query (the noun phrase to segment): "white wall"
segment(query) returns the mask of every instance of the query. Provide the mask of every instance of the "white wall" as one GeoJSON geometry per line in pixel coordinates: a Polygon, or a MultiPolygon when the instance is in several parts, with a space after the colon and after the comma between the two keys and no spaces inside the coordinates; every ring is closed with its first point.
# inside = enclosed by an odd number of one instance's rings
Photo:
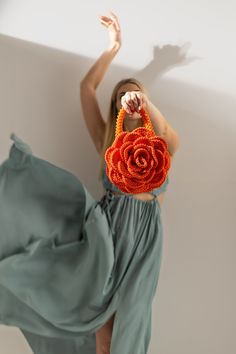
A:
{"type": "MultiPolygon", "coordinates": [[[[164,255],[157,293],[153,305],[153,327],[149,354],[232,354],[236,350],[234,335],[236,329],[234,300],[236,296],[235,277],[235,211],[236,189],[235,142],[235,95],[236,91],[235,68],[236,51],[235,46],[235,25],[233,21],[236,5],[232,0],[204,0],[195,1],[173,0],[136,2],[138,1],[121,2],[110,0],[80,2],[76,1],[0,0],[0,107],[1,112],[0,149],[0,161],[5,158],[10,145],[9,135],[12,130],[30,144],[34,153],[75,173],[96,198],[102,195],[103,190],[96,178],[98,170],[98,156],[86,129],[81,113],[79,98],[79,80],[108,43],[107,31],[99,24],[98,15],[105,14],[111,9],[119,16],[122,27],[123,45],[99,89],[98,95],[105,115],[110,91],[116,81],[122,77],[134,75],[141,79],[149,90],[151,98],[181,137],[181,146],[174,158],[170,174],[171,180],[162,210],[164,229],[164,255]]],[[[0,354],[22,354],[31,353],[17,329],[2,326],[0,332],[0,354]],[[15,351],[11,346],[15,343],[15,351]]]]}

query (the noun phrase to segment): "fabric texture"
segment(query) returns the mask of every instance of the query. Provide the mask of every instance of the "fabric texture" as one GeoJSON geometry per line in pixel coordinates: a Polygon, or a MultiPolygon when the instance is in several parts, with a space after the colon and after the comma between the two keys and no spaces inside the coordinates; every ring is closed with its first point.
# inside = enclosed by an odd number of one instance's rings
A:
{"type": "Polygon", "coordinates": [[[22,331],[34,354],[96,354],[96,342],[95,333],[115,313],[110,352],[114,354],[147,354],[151,332],[152,301],[157,287],[162,256],[163,234],[160,205],[158,201],[142,201],[125,194],[115,196],[108,189],[99,201],[95,199],[77,177],[68,171],[34,155],[30,146],[12,132],[10,137],[13,141],[8,157],[0,166],[0,324],[18,327],[22,331]]]}

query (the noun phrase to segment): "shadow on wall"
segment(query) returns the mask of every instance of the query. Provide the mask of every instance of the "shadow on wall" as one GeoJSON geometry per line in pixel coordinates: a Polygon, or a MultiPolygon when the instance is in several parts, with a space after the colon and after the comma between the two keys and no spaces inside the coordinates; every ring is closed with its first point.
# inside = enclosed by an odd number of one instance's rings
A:
{"type": "MultiPolygon", "coordinates": [[[[9,135],[12,130],[32,147],[33,153],[65,168],[76,174],[96,198],[102,194],[102,187],[96,177],[98,173],[98,155],[86,127],[81,113],[79,93],[79,82],[94,61],[87,58],[1,35],[0,39],[1,47],[1,63],[0,68],[1,82],[0,89],[1,111],[1,151],[9,139],[9,135]]],[[[221,93],[207,91],[201,88],[165,78],[164,73],[178,66],[189,65],[200,57],[187,58],[188,42],[182,48],[171,45],[166,45],[162,47],[154,46],[153,57],[148,65],[138,72],[131,68],[112,65],[109,69],[97,92],[104,118],[106,118],[111,91],[116,82],[124,77],[133,76],[141,80],[148,89],[150,97],[173,127],[177,130],[180,136],[182,150],[173,160],[178,159],[178,165],[176,165],[175,176],[172,182],[176,183],[183,192],[181,185],[187,182],[190,189],[195,190],[197,181],[199,191],[209,183],[222,183],[222,178],[227,178],[235,176],[231,162],[233,147],[233,136],[231,126],[227,125],[233,117],[233,101],[230,97],[226,97],[221,93]],[[219,166],[231,174],[222,176],[217,180],[219,166]],[[227,120],[221,119],[227,106],[228,115],[227,120]],[[216,149],[220,138],[221,149],[216,149]]],[[[0,159],[5,159],[6,148],[0,159]]]]}
{"type": "MultiPolygon", "coordinates": [[[[186,322],[187,336],[195,344],[195,331],[191,331],[198,322],[198,338],[207,347],[216,336],[214,324],[219,325],[218,316],[225,316],[223,306],[218,306],[216,294],[220,296],[225,287],[221,283],[233,267],[228,267],[227,262],[220,262],[212,257],[212,249],[217,247],[222,260],[222,251],[226,245],[234,244],[232,222],[234,217],[236,168],[233,163],[235,151],[235,136],[233,128],[236,110],[233,98],[219,91],[214,91],[181,82],[165,77],[165,73],[181,65],[191,65],[197,58],[187,58],[187,44],[181,48],[174,46],[154,47],[153,57],[148,65],[138,72],[130,67],[111,66],[98,89],[98,96],[104,118],[106,118],[111,91],[115,83],[122,78],[133,76],[141,80],[147,88],[153,101],[180,136],[181,143],[179,151],[173,159],[173,167],[170,172],[169,192],[166,196],[168,208],[169,230],[173,246],[169,264],[175,264],[174,278],[162,286],[163,304],[168,303],[168,312],[176,314],[168,320],[167,306],[159,306],[158,321],[162,324],[159,330],[160,348],[171,337],[171,343],[177,348],[180,342],[185,340],[186,332],[182,327],[186,322]],[[184,301],[184,306],[178,306],[171,299],[174,290],[176,301],[184,301]],[[192,290],[187,289],[186,284],[192,279],[192,290]],[[180,317],[183,325],[178,322],[180,317]]],[[[0,98],[1,116],[0,145],[0,160],[5,159],[10,145],[9,136],[12,131],[30,145],[34,154],[68,170],[75,174],[85,185],[93,196],[99,198],[103,192],[101,184],[97,179],[99,163],[99,157],[88,133],[81,112],[79,94],[79,82],[94,61],[88,58],[0,35],[1,56],[0,69],[0,98]]],[[[223,324],[229,333],[231,324],[227,317],[227,322],[221,321],[223,334],[223,324]]],[[[234,284],[232,281],[227,283],[228,294],[235,294],[228,288],[234,284]]],[[[162,295],[159,291],[159,304],[162,295]]]]}
{"type": "Polygon", "coordinates": [[[7,4],[8,0],[0,0],[0,9],[2,12],[7,4]]]}

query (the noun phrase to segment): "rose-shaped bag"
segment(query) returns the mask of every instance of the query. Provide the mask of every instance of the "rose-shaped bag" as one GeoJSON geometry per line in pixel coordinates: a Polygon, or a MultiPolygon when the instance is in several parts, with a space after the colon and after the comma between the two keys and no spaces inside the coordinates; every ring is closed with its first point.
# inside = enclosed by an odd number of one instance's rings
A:
{"type": "Polygon", "coordinates": [[[166,180],[171,164],[171,157],[168,151],[168,146],[165,140],[155,134],[151,121],[145,110],[141,108],[140,113],[144,123],[144,127],[139,127],[130,132],[123,131],[123,122],[126,112],[122,106],[117,117],[116,124],[115,139],[110,147],[105,151],[106,171],[107,175],[111,182],[119,188],[122,192],[135,194],[137,193],[148,192],[161,186],[166,180]]]}

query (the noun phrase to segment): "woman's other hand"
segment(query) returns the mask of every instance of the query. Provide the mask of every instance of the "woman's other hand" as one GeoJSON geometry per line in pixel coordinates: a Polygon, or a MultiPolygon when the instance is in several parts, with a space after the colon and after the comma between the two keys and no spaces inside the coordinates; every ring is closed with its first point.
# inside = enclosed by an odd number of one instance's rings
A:
{"type": "Polygon", "coordinates": [[[101,24],[105,26],[108,30],[110,39],[110,45],[113,49],[114,45],[118,50],[120,48],[121,44],[121,36],[120,25],[117,17],[114,13],[110,12],[109,16],[101,16],[99,17],[101,24]]]}
{"type": "Polygon", "coordinates": [[[138,113],[142,107],[145,109],[147,102],[147,97],[143,92],[139,91],[129,91],[131,92],[127,92],[122,96],[121,100],[121,104],[122,106],[128,114],[133,115],[134,118],[138,117],[136,116],[138,115],[134,114],[135,112],[138,113]]]}

